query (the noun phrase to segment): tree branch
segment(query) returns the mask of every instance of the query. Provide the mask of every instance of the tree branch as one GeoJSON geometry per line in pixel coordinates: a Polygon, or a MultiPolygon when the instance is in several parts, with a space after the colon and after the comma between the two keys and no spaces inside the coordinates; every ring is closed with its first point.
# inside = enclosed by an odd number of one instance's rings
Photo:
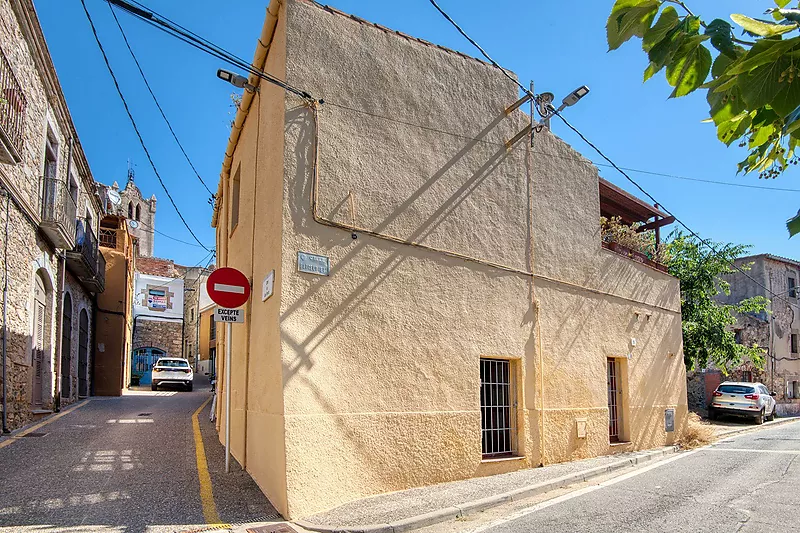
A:
{"type": "MultiPolygon", "coordinates": [[[[688,14],[689,15],[694,17],[696,16],[682,0],[664,0],[665,2],[672,3],[678,5],[684,9],[688,14]]],[[[700,19],[700,23],[704,28],[707,27],[705,23],[701,20],[700,19]]]]}

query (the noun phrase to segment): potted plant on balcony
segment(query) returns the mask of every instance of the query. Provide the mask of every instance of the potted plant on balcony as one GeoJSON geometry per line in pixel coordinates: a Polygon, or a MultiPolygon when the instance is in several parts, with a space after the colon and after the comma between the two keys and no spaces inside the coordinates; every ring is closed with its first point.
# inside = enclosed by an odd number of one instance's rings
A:
{"type": "Polygon", "coordinates": [[[607,218],[601,216],[600,221],[603,246],[617,253],[628,257],[634,260],[666,272],[664,265],[668,262],[665,256],[664,247],[657,247],[655,237],[652,231],[638,231],[642,223],[626,224],[618,217],[607,218]]]}

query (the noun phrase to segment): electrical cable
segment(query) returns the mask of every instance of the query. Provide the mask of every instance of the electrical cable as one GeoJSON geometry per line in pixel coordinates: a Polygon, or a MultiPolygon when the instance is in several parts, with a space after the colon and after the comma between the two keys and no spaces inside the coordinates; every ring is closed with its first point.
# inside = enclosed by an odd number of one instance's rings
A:
{"type": "MultiPolygon", "coordinates": [[[[554,110],[554,114],[558,117],[586,143],[598,153],[609,165],[620,173],[655,204],[661,205],[658,201],[610,159],[595,145],[590,141],[576,128],[569,123],[558,111],[554,110]]],[[[437,4],[435,0],[429,0],[432,5],[474,46],[478,49],[481,53],[490,63],[498,68],[527,94],[532,96],[529,90],[520,83],[490,57],[480,45],[466,34],[450,16],[437,4]]],[[[708,241],[702,238],[694,231],[669,211],[661,206],[661,209],[666,213],[671,216],[693,236],[718,256],[722,258],[722,254],[708,241]]],[[[751,276],[743,269],[732,263],[733,268],[741,273],[751,280],[770,294],[783,300],[781,297],[774,293],[751,276]]],[[[784,300],[788,305],[788,301],[784,300]]]]}
{"type": "Polygon", "coordinates": [[[153,160],[148,150],[119,85],[118,81],[105,51],[99,38],[96,28],[86,5],[85,0],[80,0],[85,13],[90,24],[93,35],[102,55],[107,68],[111,76],[118,94],[122,102],[130,121],[137,136],[148,160],[161,186],[174,208],[178,216],[193,238],[207,251],[212,251],[204,245],[193,231],[183,216],[161,177],[153,160]]]}
{"type": "Polygon", "coordinates": [[[135,64],[140,75],[158,110],[165,122],[175,141],[195,175],[210,195],[214,196],[214,194],[202,178],[184,148],[153,91],[133,50],[129,42],[126,34],[111,4],[109,3],[109,9],[119,29],[124,42],[135,64]]]}
{"type": "Polygon", "coordinates": [[[474,47],[478,49],[481,53],[492,65],[500,70],[508,78],[521,88],[522,91],[527,95],[534,96],[530,91],[530,89],[522,85],[517,79],[510,75],[508,71],[498,64],[495,60],[491,58],[479,44],[471,38],[437,3],[435,0],[429,0],[432,5],[438,10],[440,14],[456,28],[460,34],[470,42],[474,47]]]}
{"type": "MultiPolygon", "coordinates": [[[[278,85],[305,98],[311,98],[308,93],[292,87],[282,81],[256,69],[242,59],[222,48],[160,15],[134,0],[128,0],[133,4],[139,6],[140,10],[133,9],[120,0],[106,0],[140,19],[153,25],[208,53],[261,78],[278,85]],[[162,20],[155,20],[154,15],[162,20]]],[[[461,35],[480,51],[483,56],[526,94],[531,95],[530,90],[523,85],[503,68],[440,7],[435,0],[429,0],[439,13],[458,30],[461,35]]],[[[615,169],[619,172],[655,203],[659,203],[637,183],[587,139],[559,113],[554,113],[564,122],[615,169]]],[[[691,234],[718,256],[722,254],[713,246],[676,217],[677,221],[691,234]]],[[[763,288],[770,294],[777,296],[738,266],[733,265],[734,269],[740,272],[763,288]]],[[[361,110],[357,110],[327,101],[327,104],[368,114],[361,110]]],[[[746,187],[773,190],[781,190],[776,188],[753,186],[746,187]]],[[[441,130],[415,125],[419,127],[450,134],[441,130]]],[[[729,184],[722,182],[715,183],[736,186],[738,184],[729,184]]],[[[665,176],[681,179],[682,177],[671,175],[665,176]]],[[[787,192],[800,192],[788,188],[787,192]]],[[[662,207],[667,214],[674,215],[662,207]]],[[[695,179],[692,181],[711,181],[695,179]]],[[[472,139],[478,141],[482,139],[472,139]]]]}
{"type": "MultiPolygon", "coordinates": [[[[231,57],[236,61],[232,64],[256,75],[262,73],[240,58],[229,52],[220,46],[186,29],[182,26],[154,12],[151,12],[200,41],[206,43],[206,47],[217,49],[224,53],[213,53],[185,37],[171,33],[171,35],[188,44],[217,58],[230,63],[231,57]]],[[[418,124],[368,112],[363,110],[336,103],[326,99],[324,104],[363,114],[427,130],[482,143],[500,145],[504,144],[418,124]]],[[[633,168],[619,167],[624,170],[657,176],[727,186],[785,192],[800,192],[800,189],[783,188],[731,183],[656,172],[633,168]]],[[[127,0],[132,4],[139,6],[141,12],[132,10],[112,0],[106,0],[110,7],[117,6],[162,31],[166,30],[147,16],[149,9],[134,0],[127,0]]],[[[432,3],[462,34],[466,38],[495,66],[505,73],[507,72],[497,63],[447,15],[433,0],[432,3]]],[[[579,159],[562,156],[558,154],[550,154],[533,151],[537,153],[576,161],[579,159]]],[[[515,78],[508,76],[511,80],[529,94],[529,90],[524,87],[515,78]]],[[[614,167],[608,164],[594,163],[598,166],[614,167]]]]}
{"type": "Polygon", "coordinates": [[[190,242],[179,239],[171,236],[142,221],[136,221],[141,225],[149,227],[151,229],[139,228],[140,232],[141,231],[149,233],[154,233],[162,236],[168,239],[190,246],[197,247],[202,247],[195,243],[190,242]]]}
{"type": "Polygon", "coordinates": [[[138,2],[134,0],[105,0],[110,4],[119,8],[147,23],[211,55],[258,77],[268,82],[276,85],[304,99],[313,100],[308,92],[296,88],[281,80],[254,67],[243,59],[208,40],[198,35],[138,2]]]}

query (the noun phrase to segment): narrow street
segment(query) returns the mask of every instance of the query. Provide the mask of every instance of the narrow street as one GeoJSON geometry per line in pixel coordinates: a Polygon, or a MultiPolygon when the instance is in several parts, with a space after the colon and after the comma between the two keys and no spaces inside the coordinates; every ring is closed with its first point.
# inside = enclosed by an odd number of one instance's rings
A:
{"type": "Polygon", "coordinates": [[[791,525],[800,523],[798,496],[800,489],[800,423],[790,423],[724,439],[710,447],[679,454],[645,467],[548,494],[538,498],[511,504],[453,522],[425,528],[424,533],[484,532],[495,533],[538,531],[556,532],[766,532],[782,530],[791,525]]]}
{"type": "MultiPolygon", "coordinates": [[[[208,511],[201,500],[201,486],[198,475],[192,415],[210,396],[208,379],[196,375],[194,392],[163,390],[154,393],[148,390],[132,391],[120,398],[95,398],[62,417],[0,448],[0,469],[3,479],[0,489],[0,531],[35,531],[39,532],[78,531],[152,532],[203,531],[208,511]]],[[[279,517],[253,481],[232,460],[232,474],[224,474],[224,451],[208,418],[209,404],[198,414],[213,493],[213,502],[221,522],[230,524],[271,520],[279,517]]]]}

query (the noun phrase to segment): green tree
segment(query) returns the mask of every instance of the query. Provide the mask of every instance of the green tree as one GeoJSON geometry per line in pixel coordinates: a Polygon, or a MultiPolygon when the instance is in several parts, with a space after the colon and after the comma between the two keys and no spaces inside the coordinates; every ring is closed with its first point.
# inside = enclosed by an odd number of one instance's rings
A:
{"type": "Polygon", "coordinates": [[[734,271],[732,262],[749,250],[748,246],[718,243],[713,246],[720,252],[715,254],[693,237],[676,232],[665,246],[669,272],[680,280],[684,359],[688,369],[704,368],[710,363],[725,371],[735,368],[746,358],[762,369],[764,362],[764,351],[761,347],[737,344],[732,327],[736,322],[736,314],[759,313],[766,311],[769,300],[760,296],[746,299],[732,305],[721,304],[714,299],[721,294],[730,295],[730,285],[721,277],[734,271]]]}
{"type": "MultiPolygon", "coordinates": [[[[799,161],[800,121],[800,7],[788,8],[789,0],[775,0],[765,12],[770,19],[752,18],[742,14],[730,14],[731,23],[719,17],[708,21],[697,15],[682,0],[616,0],[607,23],[607,39],[610,50],[614,50],[633,37],[639,37],[649,62],[644,72],[644,82],[664,69],[667,82],[673,87],[670,98],[684,96],[700,89],[705,91],[710,110],[708,120],[716,126],[718,140],[729,146],[734,143],[747,150],[747,157],[738,164],[738,172],[757,172],[761,178],[774,178],[799,161]]],[[[786,223],[791,237],[800,231],[800,212],[786,223]]]]}

